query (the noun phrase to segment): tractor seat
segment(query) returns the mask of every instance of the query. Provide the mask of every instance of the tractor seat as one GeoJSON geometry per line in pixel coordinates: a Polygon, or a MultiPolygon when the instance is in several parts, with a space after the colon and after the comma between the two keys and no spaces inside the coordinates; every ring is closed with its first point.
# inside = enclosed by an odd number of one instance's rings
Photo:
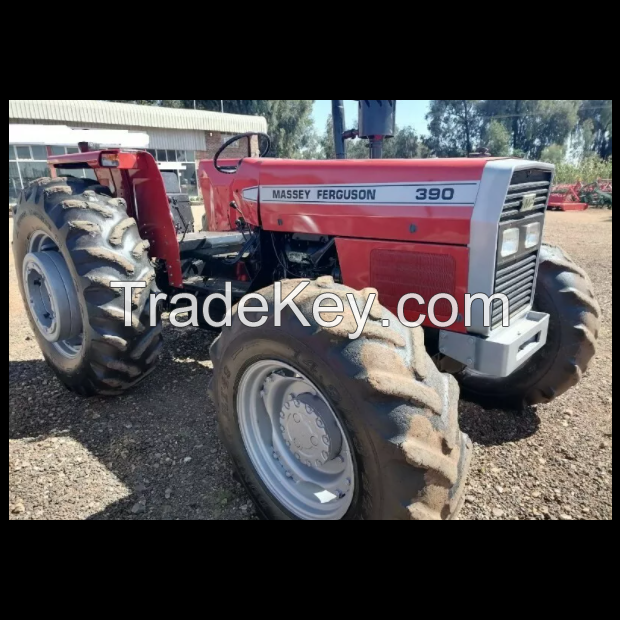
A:
{"type": "Polygon", "coordinates": [[[180,237],[179,240],[181,255],[186,256],[189,254],[210,254],[210,255],[231,253],[240,251],[245,244],[246,240],[241,232],[201,232],[199,233],[191,233],[180,237]]]}

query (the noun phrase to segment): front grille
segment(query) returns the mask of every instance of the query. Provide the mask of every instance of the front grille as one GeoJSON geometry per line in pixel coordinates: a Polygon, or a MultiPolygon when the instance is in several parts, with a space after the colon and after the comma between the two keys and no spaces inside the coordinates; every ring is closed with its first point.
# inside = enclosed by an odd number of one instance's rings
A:
{"type": "MultiPolygon", "coordinates": [[[[545,213],[549,202],[553,178],[552,171],[531,169],[518,171],[514,174],[501,218],[502,229],[509,222],[515,222],[515,226],[524,226],[527,222],[519,222],[534,215],[540,219],[540,214],[545,213]],[[523,210],[525,197],[535,193],[534,207],[526,211],[523,210]]],[[[497,264],[494,294],[506,294],[510,303],[510,318],[514,317],[533,305],[536,286],[535,280],[539,261],[540,247],[528,253],[522,252],[511,261],[497,264]]],[[[492,314],[492,331],[503,325],[503,304],[499,300],[494,302],[492,314]]]]}
{"type": "MultiPolygon", "coordinates": [[[[498,270],[496,275],[495,294],[504,294],[508,297],[510,304],[510,313],[511,319],[532,303],[539,252],[537,252],[498,270]]],[[[492,326],[493,330],[502,325],[503,317],[503,305],[501,301],[496,300],[493,307],[492,326]]]]}
{"type": "Polygon", "coordinates": [[[546,210],[548,205],[551,190],[552,178],[553,174],[549,171],[532,169],[519,171],[514,174],[505,204],[501,219],[502,222],[513,220],[546,210]],[[535,194],[536,196],[533,209],[523,212],[524,200],[529,194],[535,194]]]}

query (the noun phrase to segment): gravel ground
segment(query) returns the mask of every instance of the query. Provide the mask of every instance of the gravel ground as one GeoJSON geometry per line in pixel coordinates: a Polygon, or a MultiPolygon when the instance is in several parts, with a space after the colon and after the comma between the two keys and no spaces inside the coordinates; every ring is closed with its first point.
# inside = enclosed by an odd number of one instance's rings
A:
{"type": "MultiPolygon", "coordinates": [[[[206,392],[212,369],[208,356],[212,335],[196,330],[166,329],[167,346],[161,366],[142,386],[122,398],[81,400],[64,390],[44,363],[29,328],[17,287],[10,247],[11,224],[9,220],[9,520],[61,519],[124,520],[255,520],[253,504],[232,476],[232,465],[218,438],[213,409],[206,392]]],[[[549,213],[548,241],[560,244],[590,273],[605,314],[598,358],[582,384],[553,404],[521,413],[487,410],[463,401],[461,408],[461,424],[474,441],[476,454],[462,520],[612,520],[612,213],[593,210],[585,213],[549,213]]]]}

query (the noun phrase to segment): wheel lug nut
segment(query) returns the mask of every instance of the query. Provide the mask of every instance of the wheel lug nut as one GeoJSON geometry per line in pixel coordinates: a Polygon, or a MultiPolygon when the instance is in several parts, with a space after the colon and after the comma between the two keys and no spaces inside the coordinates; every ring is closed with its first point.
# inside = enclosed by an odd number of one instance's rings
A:
{"type": "Polygon", "coordinates": [[[284,434],[286,431],[285,427],[283,426],[281,426],[280,429],[282,434],[284,434]]]}
{"type": "Polygon", "coordinates": [[[328,446],[330,445],[330,441],[329,437],[325,435],[324,437],[323,435],[323,441],[326,446],[328,446]]]}
{"type": "Polygon", "coordinates": [[[301,461],[301,456],[299,454],[295,454],[295,458],[299,461],[301,461]]]}
{"type": "Polygon", "coordinates": [[[350,488],[352,485],[352,481],[351,479],[347,479],[347,484],[350,488]]]}
{"type": "Polygon", "coordinates": [[[277,460],[279,460],[279,456],[275,451],[273,454],[273,458],[277,460]]]}
{"type": "Polygon", "coordinates": [[[319,417],[316,422],[318,428],[320,429],[324,429],[324,427],[325,427],[323,422],[319,417]]]}
{"type": "Polygon", "coordinates": [[[329,459],[329,454],[327,452],[323,452],[322,455],[324,461],[330,460],[329,459]]]}
{"type": "Polygon", "coordinates": [[[316,467],[320,469],[321,467],[322,469],[323,463],[319,460],[317,460],[316,463],[316,467]]]}
{"type": "Polygon", "coordinates": [[[338,499],[342,499],[346,496],[345,495],[341,490],[336,490],[335,493],[337,495],[338,499]]]}
{"type": "Polygon", "coordinates": [[[287,471],[286,472],[285,474],[288,479],[292,479],[293,478],[293,474],[291,472],[287,471]]]}

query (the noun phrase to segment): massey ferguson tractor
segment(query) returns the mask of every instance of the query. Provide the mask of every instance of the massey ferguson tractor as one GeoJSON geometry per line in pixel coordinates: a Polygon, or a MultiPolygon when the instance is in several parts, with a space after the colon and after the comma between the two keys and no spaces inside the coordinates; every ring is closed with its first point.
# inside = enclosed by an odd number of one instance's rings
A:
{"type": "MultiPolygon", "coordinates": [[[[209,230],[200,234],[178,230],[158,165],[148,152],[91,149],[82,144],[82,153],[50,159],[50,166],[65,170],[92,168],[98,182],[70,176],[39,179],[23,192],[16,210],[13,246],[21,290],[31,323],[46,360],[67,388],[83,396],[117,395],[137,384],[153,371],[163,346],[161,314],[174,308],[161,302],[151,309],[151,292],[171,297],[180,293],[208,304],[214,323],[227,313],[221,296],[230,286],[235,305],[244,300],[255,312],[251,320],[268,319],[262,328],[249,328],[240,319],[237,305],[210,352],[215,367],[211,389],[222,437],[242,481],[264,518],[275,520],[449,520],[459,515],[472,454],[472,442],[459,430],[459,385],[469,397],[498,406],[519,407],[551,402],[580,381],[594,355],[601,314],[588,276],[559,248],[543,244],[544,223],[555,170],[550,165],[515,159],[472,158],[462,159],[382,160],[383,142],[394,135],[396,100],[360,100],[359,132],[345,132],[342,100],[334,100],[336,161],[290,161],[269,158],[270,138],[260,135],[263,156],[224,161],[220,155],[235,139],[251,144],[250,135],[236,136],[198,170],[209,230]],[[428,304],[438,294],[452,295],[459,305],[455,323],[443,329],[428,321],[414,329],[395,318],[401,298],[415,292],[428,304]],[[323,327],[312,314],[315,298],[327,293],[343,320],[337,328],[323,327]],[[466,294],[506,294],[510,303],[510,322],[505,325],[501,300],[486,315],[483,301],[475,302],[467,322],[466,294]],[[346,138],[356,135],[369,141],[370,160],[346,160],[346,138]],[[351,298],[360,312],[379,291],[361,336],[353,341],[355,305],[337,303],[351,298]],[[131,321],[124,320],[125,292],[111,283],[145,281],[148,288],[133,290],[131,321]],[[297,310],[276,300],[275,286],[280,282],[283,298],[294,292],[303,280],[311,283],[296,299],[297,310]]],[[[417,322],[427,307],[412,299],[403,306],[407,322],[417,322]]],[[[444,322],[453,317],[453,306],[445,299],[436,304],[436,317],[444,322]]]]}

